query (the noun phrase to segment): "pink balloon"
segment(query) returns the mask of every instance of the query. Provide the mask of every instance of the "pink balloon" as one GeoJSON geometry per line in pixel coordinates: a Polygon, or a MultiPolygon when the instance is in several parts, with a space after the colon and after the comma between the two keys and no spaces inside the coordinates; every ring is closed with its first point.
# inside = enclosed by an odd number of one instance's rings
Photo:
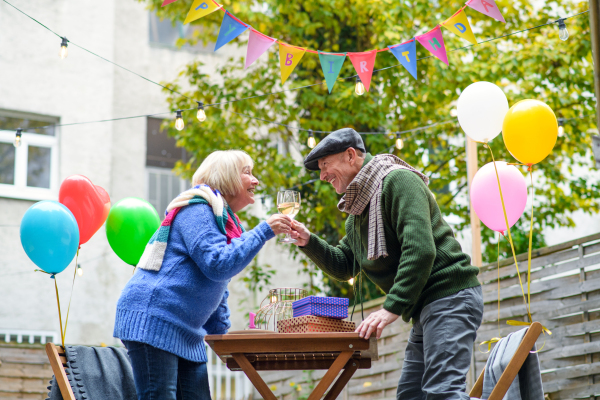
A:
{"type": "MultiPolygon", "coordinates": [[[[505,232],[507,228],[502,206],[498,185],[494,163],[488,163],[481,168],[476,174],[472,181],[470,197],[472,206],[477,215],[484,224],[491,229],[498,232],[505,232]]],[[[509,165],[505,162],[496,162],[499,177],[509,225],[511,227],[516,223],[523,213],[525,209],[527,200],[527,185],[524,177],[521,173],[515,166],[509,165]]]]}

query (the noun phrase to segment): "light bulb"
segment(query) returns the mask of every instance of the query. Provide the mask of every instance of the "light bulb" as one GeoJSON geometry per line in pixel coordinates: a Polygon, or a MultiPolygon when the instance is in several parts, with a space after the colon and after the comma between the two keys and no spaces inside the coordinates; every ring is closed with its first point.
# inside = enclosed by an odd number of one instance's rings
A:
{"type": "Polygon", "coordinates": [[[197,119],[201,122],[205,121],[206,120],[206,116],[202,102],[197,102],[198,104],[197,119]]]}
{"type": "Polygon", "coordinates": [[[14,147],[20,147],[21,143],[22,135],[22,129],[20,128],[18,128],[16,133],[14,143],[14,147]]]}
{"type": "Polygon", "coordinates": [[[271,303],[276,303],[277,301],[277,296],[272,296],[271,299],[271,303]]]}
{"type": "Polygon", "coordinates": [[[558,118],[558,135],[559,137],[563,137],[564,135],[564,118],[558,118]]]}
{"type": "Polygon", "coordinates": [[[354,278],[350,278],[352,279],[348,280],[348,283],[351,285],[353,285],[354,281],[354,278]]]}
{"type": "Polygon", "coordinates": [[[558,21],[559,33],[559,37],[562,41],[566,41],[568,39],[569,35],[567,28],[566,29],[565,19],[559,19],[558,21]]]}
{"type": "Polygon", "coordinates": [[[77,270],[77,274],[80,276],[84,275],[83,274],[83,271],[80,264],[79,266],[78,264],[77,270]]]}
{"type": "Polygon", "coordinates": [[[312,130],[308,130],[308,136],[307,146],[312,149],[313,148],[316,146],[316,140],[313,134],[313,132],[312,130]]]}
{"type": "Polygon", "coordinates": [[[180,131],[184,129],[184,122],[182,118],[181,110],[177,110],[176,113],[176,115],[175,128],[180,131]]]}
{"type": "Polygon", "coordinates": [[[365,92],[365,88],[364,85],[361,80],[360,77],[357,76],[357,78],[355,88],[355,93],[360,96],[361,94],[362,96],[365,92]]]}
{"type": "Polygon", "coordinates": [[[396,141],[396,148],[400,150],[403,148],[403,139],[399,138],[397,138],[396,141]]]}
{"type": "Polygon", "coordinates": [[[68,55],[68,41],[66,37],[62,37],[61,47],[59,53],[59,55],[61,59],[65,59],[68,55]]]}

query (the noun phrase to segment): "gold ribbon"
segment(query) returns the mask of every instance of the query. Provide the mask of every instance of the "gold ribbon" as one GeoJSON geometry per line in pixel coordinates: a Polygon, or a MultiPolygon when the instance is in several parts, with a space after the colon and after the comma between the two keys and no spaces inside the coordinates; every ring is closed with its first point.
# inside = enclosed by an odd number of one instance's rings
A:
{"type": "Polygon", "coordinates": [[[78,249],[76,254],[74,274],[73,276],[72,287],[69,302],[68,309],[65,322],[63,340],[62,338],[63,344],[63,348],[64,346],[64,336],[66,336],[66,333],[69,315],[71,302],[73,294],[74,284],[77,273],[78,263],[78,259],[79,249],[78,249]]]}
{"type": "Polygon", "coordinates": [[[56,276],[52,273],[51,278],[55,280],[54,281],[55,288],[57,301],[58,310],[60,327],[61,334],[61,338],[63,349],[64,347],[64,333],[62,325],[61,309],[60,306],[59,294],[56,281],[56,276]]]}
{"type": "MultiPolygon", "coordinates": [[[[535,351],[531,351],[530,353],[537,353],[539,352],[545,347],[546,341],[545,335],[548,334],[548,335],[552,335],[552,333],[549,329],[542,325],[542,332],[544,335],[544,340],[543,344],[541,348],[535,351]]],[[[508,319],[507,324],[513,326],[529,326],[532,324],[526,322],[513,320],[509,320],[508,319]]]]}
{"type": "Polygon", "coordinates": [[[500,273],[499,254],[500,234],[498,235],[497,252],[497,259],[498,265],[497,263],[498,277],[498,315],[497,319],[498,325],[498,337],[495,337],[487,341],[484,341],[479,344],[479,351],[485,354],[490,352],[492,344],[496,343],[501,340],[500,325],[500,273]],[[481,346],[486,344],[488,345],[488,351],[486,352],[481,351],[481,346]]]}
{"type": "Polygon", "coordinates": [[[500,337],[495,337],[491,339],[490,340],[481,342],[479,345],[479,351],[485,354],[490,352],[492,344],[499,342],[502,338],[500,337]],[[486,345],[488,346],[488,350],[484,352],[485,351],[481,351],[481,347],[482,345],[486,345]]]}
{"type": "MultiPolygon", "coordinates": [[[[525,305],[526,305],[527,312],[530,323],[532,322],[532,319],[530,311],[530,305],[527,301],[519,269],[511,233],[510,227],[508,221],[506,210],[501,187],[499,176],[494,157],[493,152],[490,146],[486,143],[483,145],[488,148],[490,152],[494,165],[499,191],[502,206],[506,225],[509,237],[509,240],[511,247],[519,281],[525,305]]],[[[529,289],[528,294],[529,296],[529,289]]]]}

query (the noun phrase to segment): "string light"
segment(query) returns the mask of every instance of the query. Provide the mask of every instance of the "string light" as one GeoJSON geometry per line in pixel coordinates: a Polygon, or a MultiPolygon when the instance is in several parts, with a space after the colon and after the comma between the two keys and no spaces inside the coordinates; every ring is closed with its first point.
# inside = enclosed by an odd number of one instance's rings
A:
{"type": "Polygon", "coordinates": [[[352,279],[348,280],[348,283],[351,285],[353,285],[354,281],[354,278],[350,278],[352,279]]]}
{"type": "Polygon", "coordinates": [[[18,128],[16,132],[16,134],[14,142],[14,147],[20,147],[21,143],[22,135],[22,129],[20,128],[18,128]]]}
{"type": "Polygon", "coordinates": [[[65,59],[68,55],[68,40],[66,37],[62,37],[61,47],[59,53],[59,55],[61,59],[65,59]]]}
{"type": "Polygon", "coordinates": [[[307,146],[312,149],[313,148],[316,146],[316,140],[315,138],[312,130],[308,130],[308,137],[307,146]]]}
{"type": "Polygon", "coordinates": [[[566,41],[568,39],[569,35],[565,22],[565,18],[561,18],[556,21],[558,23],[559,33],[559,37],[562,41],[566,41]]]}
{"type": "Polygon", "coordinates": [[[77,274],[80,276],[84,275],[83,274],[83,269],[81,268],[81,264],[78,264],[77,267],[77,274]]]}
{"type": "Polygon", "coordinates": [[[365,88],[360,78],[360,76],[357,76],[356,81],[355,89],[355,93],[360,96],[364,94],[365,92],[365,88]]]}
{"type": "Polygon", "coordinates": [[[182,111],[177,109],[176,114],[175,128],[180,131],[184,129],[184,122],[182,118],[182,111]]]}
{"type": "Polygon", "coordinates": [[[198,105],[197,118],[200,122],[202,122],[206,120],[206,114],[204,110],[204,106],[202,102],[197,101],[198,105]]]}
{"type": "Polygon", "coordinates": [[[403,147],[404,146],[403,139],[401,138],[399,133],[397,133],[396,136],[396,148],[399,150],[401,150],[403,147]]]}
{"type": "Polygon", "coordinates": [[[558,135],[559,137],[563,137],[564,135],[564,125],[565,119],[563,118],[558,118],[558,135]]]}

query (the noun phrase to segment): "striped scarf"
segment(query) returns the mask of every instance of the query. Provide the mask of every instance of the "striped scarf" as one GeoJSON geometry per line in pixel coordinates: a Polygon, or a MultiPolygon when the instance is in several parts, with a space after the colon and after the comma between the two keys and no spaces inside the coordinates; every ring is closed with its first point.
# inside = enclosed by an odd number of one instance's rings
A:
{"type": "Polygon", "coordinates": [[[429,183],[428,177],[421,173],[404,161],[394,155],[388,154],[374,156],[372,160],[363,167],[349,185],[344,195],[338,204],[338,210],[354,215],[360,215],[370,202],[368,237],[368,252],[367,256],[368,260],[375,260],[382,256],[388,257],[384,229],[381,207],[381,197],[384,178],[392,171],[398,169],[404,169],[409,170],[415,173],[423,180],[426,185],[429,183]]]}
{"type": "Polygon", "coordinates": [[[151,237],[137,266],[138,267],[146,270],[159,271],[162,265],[169,238],[170,229],[175,217],[181,208],[191,204],[207,204],[211,206],[214,214],[217,225],[222,234],[226,235],[228,245],[233,238],[239,238],[243,232],[245,232],[237,216],[226,203],[218,190],[213,190],[207,185],[203,184],[195,186],[191,189],[184,192],[171,201],[166,210],[166,216],[158,230],[151,237]]]}

